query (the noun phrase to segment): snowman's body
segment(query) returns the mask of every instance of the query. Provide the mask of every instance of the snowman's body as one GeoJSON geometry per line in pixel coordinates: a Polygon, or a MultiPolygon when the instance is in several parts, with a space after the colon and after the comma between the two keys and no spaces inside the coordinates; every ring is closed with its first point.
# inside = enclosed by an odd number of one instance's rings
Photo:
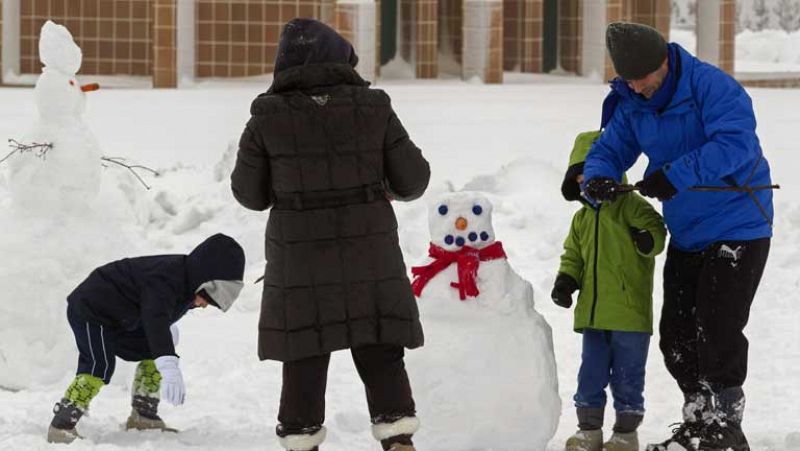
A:
{"type": "Polygon", "coordinates": [[[83,206],[97,195],[100,186],[101,172],[99,147],[84,118],[85,104],[85,94],[75,78],[80,67],[82,56],[81,51],[66,28],[48,21],[42,29],[39,47],[41,60],[45,67],[37,81],[34,93],[38,111],[38,118],[32,129],[22,139],[23,143],[53,144],[42,158],[30,153],[15,156],[9,160],[11,168],[9,179],[13,202],[19,208],[32,211],[45,211],[83,206]]]}
{"type": "MultiPolygon", "coordinates": [[[[458,289],[450,285],[459,282],[457,264],[453,264],[434,276],[423,288],[418,303],[425,334],[425,345],[420,351],[409,353],[408,367],[420,417],[424,426],[419,433],[421,445],[438,450],[543,450],[556,431],[561,409],[550,325],[534,308],[534,292],[531,284],[516,273],[504,257],[479,262],[476,279],[479,295],[462,300],[458,289]]],[[[430,222],[432,244],[450,251],[457,251],[465,245],[478,250],[496,245],[491,224],[491,205],[485,197],[476,193],[456,193],[445,196],[432,206],[430,222]]],[[[421,266],[429,265],[434,259],[428,259],[421,266]]]]}

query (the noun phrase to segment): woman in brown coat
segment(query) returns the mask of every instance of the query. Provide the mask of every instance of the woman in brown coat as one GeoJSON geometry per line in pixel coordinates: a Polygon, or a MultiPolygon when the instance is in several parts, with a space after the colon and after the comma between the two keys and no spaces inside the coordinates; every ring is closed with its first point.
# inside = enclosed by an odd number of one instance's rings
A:
{"type": "Polygon", "coordinates": [[[231,184],[235,198],[249,210],[271,210],[266,232],[266,270],[259,330],[259,358],[283,361],[283,383],[277,433],[284,449],[297,451],[316,450],[324,439],[324,398],[330,352],[349,348],[366,389],[374,436],[386,450],[413,450],[411,437],[419,425],[403,360],[404,350],[423,345],[423,332],[398,242],[397,221],[388,199],[411,200],[421,196],[429,183],[429,165],[408,136],[392,108],[387,93],[370,87],[354,70],[358,60],[351,45],[327,25],[308,19],[294,19],[285,26],[281,36],[272,86],[252,103],[250,119],[242,136],[231,184]]]}

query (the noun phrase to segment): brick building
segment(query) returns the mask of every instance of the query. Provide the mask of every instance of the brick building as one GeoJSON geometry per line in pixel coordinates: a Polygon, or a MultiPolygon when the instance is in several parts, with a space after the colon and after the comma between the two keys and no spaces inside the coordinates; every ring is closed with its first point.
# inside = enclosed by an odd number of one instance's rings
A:
{"type": "MultiPolygon", "coordinates": [[[[358,70],[368,79],[380,79],[380,65],[399,57],[412,67],[417,78],[435,78],[442,74],[481,79],[489,84],[502,82],[504,71],[543,73],[558,68],[578,74],[606,78],[613,74],[604,46],[604,28],[609,21],[626,20],[649,24],[669,34],[671,0],[0,0],[0,34],[2,55],[0,71],[4,76],[39,73],[38,31],[47,18],[67,26],[85,53],[81,74],[151,77],[154,87],[176,87],[180,79],[243,77],[271,73],[281,25],[293,17],[314,17],[334,26],[353,43],[361,59],[358,70]]],[[[698,55],[732,73],[733,69],[736,0],[706,0],[698,3],[698,55]]]]}

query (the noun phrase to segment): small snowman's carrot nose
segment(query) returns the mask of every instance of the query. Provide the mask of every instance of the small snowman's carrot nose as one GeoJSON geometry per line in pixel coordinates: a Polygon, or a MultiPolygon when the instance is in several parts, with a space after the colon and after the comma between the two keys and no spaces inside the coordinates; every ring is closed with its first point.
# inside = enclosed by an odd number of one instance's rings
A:
{"type": "Polygon", "coordinates": [[[467,228],[468,224],[467,220],[463,217],[459,217],[455,222],[455,226],[457,230],[464,230],[467,228]]]}
{"type": "Polygon", "coordinates": [[[91,84],[82,85],[81,87],[81,91],[84,92],[89,92],[96,91],[100,89],[100,85],[97,83],[89,83],[91,84]]]}

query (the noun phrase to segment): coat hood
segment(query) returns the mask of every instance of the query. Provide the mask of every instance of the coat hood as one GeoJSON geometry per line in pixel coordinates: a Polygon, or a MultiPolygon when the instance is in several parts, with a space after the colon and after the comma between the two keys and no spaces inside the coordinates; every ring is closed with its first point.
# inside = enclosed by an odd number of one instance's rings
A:
{"type": "MultiPolygon", "coordinates": [[[[575,178],[583,173],[584,163],[594,142],[599,138],[602,132],[599,130],[581,132],[576,138],[570,155],[568,167],[563,180],[561,190],[565,199],[569,201],[582,200],[581,189],[575,178]]],[[[623,185],[627,183],[627,178],[623,173],[622,180],[623,185]]]]}
{"type": "Polygon", "coordinates": [[[347,64],[354,68],[358,62],[358,58],[352,45],[332,28],[317,20],[296,18],[290,21],[283,28],[281,35],[276,58],[274,71],[276,74],[292,67],[324,63],[347,64]]]}
{"type": "Polygon", "coordinates": [[[204,289],[217,306],[224,311],[228,310],[238,296],[243,286],[243,280],[245,261],[244,252],[240,245],[232,238],[222,234],[216,234],[199,244],[186,258],[188,283],[194,294],[204,289]]]}

